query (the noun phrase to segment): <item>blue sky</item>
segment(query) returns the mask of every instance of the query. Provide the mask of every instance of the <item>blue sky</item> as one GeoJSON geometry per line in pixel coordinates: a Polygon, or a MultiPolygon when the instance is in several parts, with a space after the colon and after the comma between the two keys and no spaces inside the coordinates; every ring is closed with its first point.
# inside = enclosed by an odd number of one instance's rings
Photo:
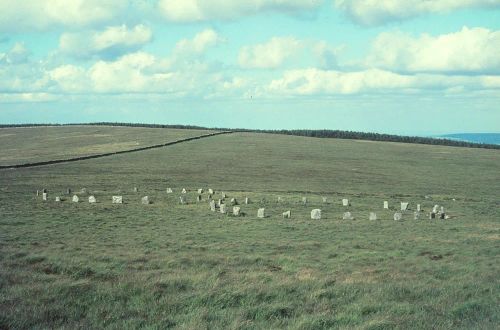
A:
{"type": "Polygon", "coordinates": [[[0,5],[0,123],[59,123],[109,121],[199,125],[213,127],[338,129],[403,134],[428,135],[461,132],[500,132],[500,0],[238,0],[43,0],[27,1],[1,0],[0,5]]]}

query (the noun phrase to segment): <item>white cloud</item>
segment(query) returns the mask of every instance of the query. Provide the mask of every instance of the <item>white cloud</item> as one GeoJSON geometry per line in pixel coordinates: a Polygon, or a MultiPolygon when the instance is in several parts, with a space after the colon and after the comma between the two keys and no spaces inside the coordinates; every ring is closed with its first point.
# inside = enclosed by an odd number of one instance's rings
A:
{"type": "Polygon", "coordinates": [[[245,46],[240,51],[238,60],[241,67],[246,68],[252,68],[269,69],[276,68],[282,65],[286,59],[295,54],[298,50],[302,48],[303,44],[301,41],[291,37],[274,37],[265,43],[252,46],[245,46]]]}
{"type": "Polygon", "coordinates": [[[403,20],[430,13],[444,13],[452,10],[479,7],[500,7],[500,0],[335,0],[336,7],[345,11],[355,22],[365,25],[377,25],[392,21],[403,20]]]}
{"type": "Polygon", "coordinates": [[[28,1],[10,0],[2,0],[0,3],[0,31],[18,32],[46,30],[57,26],[78,27],[90,26],[96,24],[108,21],[115,17],[127,7],[128,0],[109,0],[105,1],[99,0],[32,0],[28,1]]]}
{"type": "Polygon", "coordinates": [[[253,15],[262,12],[280,12],[298,14],[302,14],[306,11],[315,10],[324,0],[240,0],[236,1],[218,0],[159,0],[159,9],[166,19],[176,22],[190,22],[210,20],[214,19],[218,20],[233,19],[244,16],[253,15]]]}
{"type": "Polygon", "coordinates": [[[109,59],[115,58],[125,53],[138,50],[144,45],[150,42],[152,38],[152,33],[151,29],[141,24],[129,29],[126,25],[108,27],[103,31],[94,31],[87,33],[64,33],[60,38],[59,46],[61,51],[76,57],[86,58],[94,55],[109,59]]]}
{"type": "Polygon", "coordinates": [[[0,63],[5,62],[3,63],[10,64],[22,64],[27,62],[30,54],[31,52],[25,47],[23,43],[18,42],[6,53],[0,53],[0,63]]]}
{"type": "Polygon", "coordinates": [[[459,88],[463,90],[494,89],[500,89],[500,77],[496,76],[451,76],[432,74],[403,75],[378,69],[374,69],[352,72],[343,72],[334,70],[302,69],[286,71],[282,77],[273,81],[260,92],[261,95],[286,95],[290,96],[319,95],[332,95],[393,92],[404,93],[413,93],[424,90],[431,91],[445,91],[459,88]]]}
{"type": "Polygon", "coordinates": [[[465,27],[460,31],[435,37],[427,34],[414,38],[407,34],[390,32],[380,34],[373,42],[371,51],[366,59],[369,66],[398,71],[415,72],[437,72],[460,73],[500,73],[500,31],[493,31],[483,28],[470,28],[465,27]]]}
{"type": "Polygon", "coordinates": [[[214,46],[224,40],[212,29],[207,29],[197,34],[193,39],[183,39],[178,42],[175,47],[174,52],[177,55],[203,54],[208,48],[214,46]]]}

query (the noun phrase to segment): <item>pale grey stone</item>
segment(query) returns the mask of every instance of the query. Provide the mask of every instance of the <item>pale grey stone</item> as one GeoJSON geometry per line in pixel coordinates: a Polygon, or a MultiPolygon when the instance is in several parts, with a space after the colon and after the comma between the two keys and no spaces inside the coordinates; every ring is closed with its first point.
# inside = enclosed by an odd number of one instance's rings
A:
{"type": "Polygon", "coordinates": [[[354,218],[351,213],[352,212],[345,212],[343,215],[343,220],[354,220],[354,218]]]}
{"type": "Polygon", "coordinates": [[[324,202],[326,204],[328,201],[327,197],[322,197],[323,204],[324,202]]]}
{"type": "Polygon", "coordinates": [[[421,212],[421,204],[417,204],[417,212],[421,212]]]}
{"type": "Polygon", "coordinates": [[[214,190],[210,188],[209,187],[208,192],[211,196],[212,195],[214,194],[214,190]]]}
{"type": "Polygon", "coordinates": [[[233,215],[236,216],[240,216],[240,214],[241,208],[236,206],[234,206],[233,209],[233,215]]]}
{"type": "Polygon", "coordinates": [[[43,201],[47,201],[48,194],[45,192],[43,193],[42,194],[42,199],[43,201]]]}
{"type": "Polygon", "coordinates": [[[321,210],[319,209],[314,209],[312,210],[310,215],[312,220],[320,220],[321,218],[321,210]]]}
{"type": "Polygon", "coordinates": [[[245,199],[245,204],[249,204],[250,202],[249,198],[247,196],[245,199]]]}
{"type": "Polygon", "coordinates": [[[97,202],[95,196],[92,195],[91,197],[90,195],[88,199],[89,203],[95,203],[97,202]]]}
{"type": "Polygon", "coordinates": [[[184,196],[180,196],[179,199],[181,204],[186,204],[186,197],[184,196]]]}
{"type": "Polygon", "coordinates": [[[384,201],[383,208],[385,209],[389,209],[389,205],[388,201],[384,201]]]}
{"type": "Polygon", "coordinates": [[[166,191],[167,194],[169,194],[173,193],[173,190],[171,188],[167,188],[166,191]]]}
{"type": "Polygon", "coordinates": [[[39,190],[36,191],[36,196],[39,196],[39,190]]]}
{"type": "Polygon", "coordinates": [[[436,219],[436,213],[432,211],[432,212],[429,213],[429,219],[431,220],[436,219]]]}
{"type": "Polygon", "coordinates": [[[440,209],[440,213],[444,214],[445,212],[445,210],[443,206],[441,206],[440,209]]]}
{"type": "Polygon", "coordinates": [[[55,197],[55,202],[61,202],[61,198],[58,196],[55,197]]]}
{"type": "Polygon", "coordinates": [[[87,193],[87,189],[86,188],[82,188],[81,190],[81,194],[86,194],[87,193]]]}
{"type": "Polygon", "coordinates": [[[136,187],[134,187],[134,193],[137,193],[138,192],[138,188],[136,187]]]}
{"type": "Polygon", "coordinates": [[[375,221],[377,220],[377,216],[375,212],[370,212],[369,215],[369,220],[371,221],[375,221]]]}
{"type": "Polygon", "coordinates": [[[148,196],[144,196],[143,198],[142,196],[141,203],[145,205],[149,205],[151,202],[148,196]]]}
{"type": "Polygon", "coordinates": [[[231,205],[238,205],[238,203],[236,199],[237,198],[231,198],[231,202],[230,200],[231,205]]]}
{"type": "Polygon", "coordinates": [[[197,202],[201,202],[202,201],[202,197],[203,196],[199,195],[197,197],[197,202]]]}
{"type": "Polygon", "coordinates": [[[227,197],[227,196],[223,191],[221,195],[222,199],[228,198],[227,197]]]}
{"type": "Polygon", "coordinates": [[[436,204],[436,206],[435,204],[432,210],[433,213],[438,213],[439,205],[436,204]]]}
{"type": "Polygon", "coordinates": [[[225,204],[221,204],[220,207],[220,213],[225,214],[227,213],[227,206],[225,204]]]}
{"type": "Polygon", "coordinates": [[[420,212],[419,211],[415,211],[414,214],[414,220],[419,220],[420,218],[420,212]]]}
{"type": "Polygon", "coordinates": [[[203,189],[201,188],[197,190],[198,194],[202,194],[203,193],[203,189]]]}
{"type": "Polygon", "coordinates": [[[345,206],[349,206],[350,204],[349,205],[349,200],[347,199],[342,199],[342,205],[345,206]]]}
{"type": "Polygon", "coordinates": [[[184,187],[181,192],[182,194],[186,194],[187,192],[187,191],[184,187]]]}
{"type": "Polygon", "coordinates": [[[307,204],[307,197],[303,197],[302,200],[302,202],[304,205],[307,204]]]}
{"type": "Polygon", "coordinates": [[[216,202],[213,200],[211,200],[209,204],[210,206],[210,210],[213,212],[217,211],[216,210],[216,202]]]}
{"type": "Polygon", "coordinates": [[[257,217],[260,218],[265,218],[265,208],[259,208],[257,213],[257,217]]]}
{"type": "Polygon", "coordinates": [[[287,211],[282,213],[282,217],[285,218],[291,218],[291,210],[289,210],[287,211]]]}
{"type": "Polygon", "coordinates": [[[71,194],[72,190],[69,188],[67,188],[67,190],[66,194],[69,195],[71,194]]]}
{"type": "Polygon", "coordinates": [[[282,199],[280,195],[279,197],[278,195],[277,200],[278,203],[282,202],[282,199]]]}
{"type": "Polygon", "coordinates": [[[121,196],[112,196],[112,203],[115,204],[123,204],[123,197],[121,196]]]}
{"type": "Polygon", "coordinates": [[[72,202],[78,203],[79,201],[79,197],[77,195],[73,195],[72,200],[72,202]]]}
{"type": "Polygon", "coordinates": [[[408,209],[409,203],[407,202],[401,202],[401,211],[407,211],[408,209]]]}
{"type": "Polygon", "coordinates": [[[399,221],[402,220],[402,213],[400,212],[396,212],[394,215],[394,219],[395,221],[399,221]]]}
{"type": "Polygon", "coordinates": [[[219,207],[223,204],[223,200],[221,199],[219,199],[217,204],[219,207]]]}

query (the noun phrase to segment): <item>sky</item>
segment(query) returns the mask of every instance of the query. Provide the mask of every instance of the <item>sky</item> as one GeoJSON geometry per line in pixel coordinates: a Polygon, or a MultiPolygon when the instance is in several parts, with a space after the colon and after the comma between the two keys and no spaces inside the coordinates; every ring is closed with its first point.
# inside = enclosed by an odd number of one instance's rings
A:
{"type": "Polygon", "coordinates": [[[116,0],[0,0],[0,123],[47,123],[128,122],[195,125],[213,127],[272,129],[333,129],[423,136],[467,132],[500,132],[500,0],[116,0]]]}

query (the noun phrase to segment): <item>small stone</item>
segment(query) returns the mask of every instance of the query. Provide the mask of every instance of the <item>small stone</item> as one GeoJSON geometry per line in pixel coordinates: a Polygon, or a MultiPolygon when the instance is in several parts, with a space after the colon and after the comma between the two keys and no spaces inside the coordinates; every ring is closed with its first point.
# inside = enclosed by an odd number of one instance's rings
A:
{"type": "Polygon", "coordinates": [[[91,197],[90,195],[88,199],[89,203],[95,203],[97,202],[95,196],[92,195],[91,197]]]}
{"type": "Polygon", "coordinates": [[[112,203],[115,204],[123,204],[123,197],[121,196],[112,196],[112,203]]]}
{"type": "Polygon", "coordinates": [[[151,202],[148,196],[144,196],[143,198],[142,196],[141,202],[143,205],[147,205],[151,204],[151,202]]]}
{"type": "Polygon", "coordinates": [[[287,211],[282,213],[282,217],[285,218],[291,218],[291,210],[289,210],[287,211]]]}
{"type": "Polygon", "coordinates": [[[67,188],[67,190],[66,194],[69,195],[73,192],[72,191],[70,188],[67,188]]]}
{"type": "Polygon", "coordinates": [[[227,213],[227,206],[225,204],[221,204],[220,207],[220,213],[225,214],[227,213]]]}
{"type": "Polygon", "coordinates": [[[36,196],[39,196],[39,190],[36,191],[36,196]]]}
{"type": "Polygon", "coordinates": [[[388,201],[384,201],[383,208],[385,209],[389,209],[389,205],[388,201]]]}
{"type": "Polygon", "coordinates": [[[203,189],[201,188],[197,190],[198,194],[202,194],[203,193],[203,189]]]}
{"type": "Polygon", "coordinates": [[[240,216],[240,212],[241,208],[236,206],[234,207],[233,208],[233,216],[240,216]]]}
{"type": "Polygon", "coordinates": [[[394,220],[397,221],[403,220],[402,219],[402,213],[398,212],[397,211],[394,215],[394,220]]]}
{"type": "Polygon", "coordinates": [[[438,213],[439,205],[436,204],[436,206],[435,204],[432,210],[433,213],[438,213]]]}
{"type": "Polygon", "coordinates": [[[249,198],[247,196],[245,199],[245,204],[247,204],[247,206],[250,202],[249,198]]]}
{"type": "Polygon", "coordinates": [[[420,218],[420,212],[419,211],[415,211],[414,214],[414,220],[419,220],[420,218]]]}
{"type": "Polygon", "coordinates": [[[197,197],[197,202],[201,202],[202,201],[202,197],[203,196],[199,195],[197,197]]]}
{"type": "Polygon", "coordinates": [[[302,202],[305,206],[307,203],[307,197],[303,197],[302,200],[302,202]]]}
{"type": "Polygon", "coordinates": [[[136,187],[135,186],[133,190],[135,194],[136,193],[138,192],[138,188],[136,187]]]}
{"type": "Polygon", "coordinates": [[[429,215],[429,219],[432,220],[436,218],[436,213],[434,212],[430,212],[429,215]]]}
{"type": "Polygon", "coordinates": [[[210,188],[209,187],[208,192],[211,196],[212,195],[214,194],[214,190],[210,188]]]}
{"type": "Polygon", "coordinates": [[[227,195],[226,194],[222,192],[221,195],[222,199],[228,198],[227,197],[227,195]]]}
{"type": "Polygon", "coordinates": [[[259,208],[257,213],[257,217],[260,218],[265,218],[265,208],[259,208]]]}
{"type": "Polygon", "coordinates": [[[55,202],[61,202],[61,198],[58,196],[55,197],[55,202]]]}
{"type": "Polygon", "coordinates": [[[210,206],[210,210],[213,212],[217,211],[216,210],[216,202],[213,200],[211,200],[209,204],[210,206]]]}
{"type": "Polygon", "coordinates": [[[217,204],[219,207],[223,204],[223,200],[221,199],[219,199],[217,204]]]}
{"type": "Polygon", "coordinates": [[[231,205],[238,205],[238,203],[236,199],[235,198],[231,198],[231,202],[230,200],[231,205]]]}
{"type": "Polygon", "coordinates": [[[421,212],[421,204],[417,204],[417,212],[421,212]]]}
{"type": "Polygon", "coordinates": [[[409,203],[407,202],[401,202],[401,211],[407,211],[408,209],[409,203]]]}
{"type": "Polygon", "coordinates": [[[183,188],[181,193],[184,194],[188,193],[186,192],[188,191],[184,188],[183,188]]]}
{"type": "Polygon", "coordinates": [[[47,201],[48,194],[45,192],[43,192],[42,195],[42,199],[43,201],[47,201]]]}
{"type": "Polygon", "coordinates": [[[173,190],[171,188],[167,188],[166,191],[167,194],[169,194],[173,193],[173,190]]]}
{"type": "Polygon", "coordinates": [[[326,204],[328,201],[327,197],[322,197],[323,204],[324,202],[326,204]]]}
{"type": "Polygon", "coordinates": [[[343,215],[343,220],[354,220],[354,218],[351,213],[352,212],[345,212],[343,215]]]}
{"type": "Polygon", "coordinates": [[[78,203],[79,201],[79,197],[77,195],[73,195],[72,200],[72,202],[78,203]]]}
{"type": "Polygon", "coordinates": [[[314,209],[312,210],[310,215],[312,220],[320,220],[321,218],[321,210],[319,209],[314,209]]]}
{"type": "Polygon", "coordinates": [[[179,199],[181,204],[186,204],[186,197],[184,196],[180,196],[179,199]]]}
{"type": "Polygon", "coordinates": [[[377,220],[377,216],[375,212],[370,212],[369,215],[369,220],[371,221],[375,221],[377,220]]]}
{"type": "Polygon", "coordinates": [[[445,213],[444,207],[442,205],[440,208],[440,213],[443,214],[445,213]]]}
{"type": "Polygon", "coordinates": [[[342,205],[346,207],[350,205],[349,202],[349,200],[347,199],[342,199],[342,205]]]}
{"type": "Polygon", "coordinates": [[[278,196],[277,198],[277,202],[280,203],[282,202],[282,200],[281,196],[278,196]]]}

